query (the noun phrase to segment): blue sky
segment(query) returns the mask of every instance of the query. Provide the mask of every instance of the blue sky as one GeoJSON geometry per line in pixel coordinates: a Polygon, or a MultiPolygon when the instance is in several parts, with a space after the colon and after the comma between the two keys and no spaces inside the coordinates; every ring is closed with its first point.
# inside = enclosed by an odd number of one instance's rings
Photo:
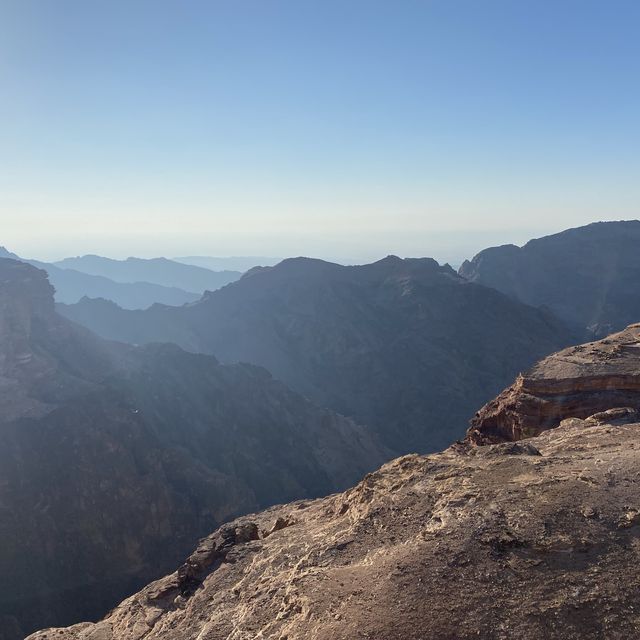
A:
{"type": "Polygon", "coordinates": [[[640,212],[640,2],[612,0],[496,1],[294,1],[0,0],[0,243],[20,253],[45,257],[91,252],[115,255],[244,254],[371,258],[389,253],[457,258],[452,254],[604,219],[636,218],[640,212]]]}

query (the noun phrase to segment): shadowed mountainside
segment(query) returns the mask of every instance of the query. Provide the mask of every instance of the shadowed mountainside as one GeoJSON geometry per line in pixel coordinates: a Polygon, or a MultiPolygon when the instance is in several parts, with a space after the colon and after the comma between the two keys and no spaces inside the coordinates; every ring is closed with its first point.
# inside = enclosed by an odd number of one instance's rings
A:
{"type": "Polygon", "coordinates": [[[531,241],[521,248],[511,245],[486,249],[462,265],[459,271],[462,276],[473,282],[489,286],[530,305],[547,307],[568,324],[584,332],[587,338],[603,337],[640,320],[640,220],[595,223],[531,241]]]}
{"type": "Polygon", "coordinates": [[[204,296],[200,302],[179,309],[156,305],[145,312],[126,312],[104,301],[84,300],[77,305],[59,308],[63,314],[107,337],[139,344],[156,340],[175,342],[187,350],[214,354],[223,362],[248,361],[265,367],[281,380],[322,406],[327,406],[373,428],[396,453],[439,449],[464,434],[463,426],[475,409],[501,390],[515,375],[543,356],[571,342],[574,336],[549,314],[512,300],[497,291],[466,282],[447,266],[440,266],[432,259],[401,259],[392,256],[373,264],[349,267],[305,258],[289,259],[274,267],[253,269],[237,282],[204,296]]]}
{"type": "Polygon", "coordinates": [[[325,494],[348,485],[382,462],[387,454],[362,427],[328,410],[318,408],[271,377],[264,369],[249,365],[220,365],[213,357],[187,353],[176,346],[155,344],[140,348],[106,342],[54,313],[53,292],[44,272],[18,261],[1,259],[0,274],[0,468],[0,638],[18,640],[28,631],[54,623],[64,624],[101,615],[123,597],[171,568],[204,533],[231,517],[281,501],[325,494]]]}

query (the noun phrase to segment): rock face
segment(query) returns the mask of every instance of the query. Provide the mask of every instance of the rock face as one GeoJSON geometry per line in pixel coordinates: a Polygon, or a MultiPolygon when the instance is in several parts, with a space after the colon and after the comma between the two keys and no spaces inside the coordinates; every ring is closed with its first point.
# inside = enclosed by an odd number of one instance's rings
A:
{"type": "Polygon", "coordinates": [[[482,408],[472,420],[467,437],[476,444],[483,444],[517,440],[539,434],[543,430],[554,428],[564,419],[570,417],[585,418],[594,414],[621,407],[640,409],[640,324],[633,324],[623,331],[601,340],[565,349],[542,360],[527,373],[519,376],[514,384],[482,408]]]}
{"type": "Polygon", "coordinates": [[[634,638],[640,636],[640,576],[634,568],[640,560],[640,477],[640,422],[629,412],[611,424],[573,418],[531,440],[480,447],[456,445],[442,453],[423,457],[412,455],[397,459],[344,493],[311,502],[297,502],[233,521],[202,541],[194,553],[174,573],[155,582],[121,604],[102,621],[35,633],[29,640],[211,640],[270,638],[282,640],[351,640],[355,639],[420,640],[426,638],[500,640],[589,640],[634,638]]]}
{"type": "Polygon", "coordinates": [[[362,427],[328,410],[319,408],[273,379],[264,369],[249,365],[220,365],[213,357],[187,353],[175,346],[156,344],[138,348],[106,342],[56,314],[47,274],[23,263],[0,259],[0,576],[0,639],[19,640],[36,628],[100,617],[124,597],[175,566],[199,537],[232,517],[282,501],[325,494],[348,486],[387,459],[387,454],[362,427]]]}
{"type": "Polygon", "coordinates": [[[514,298],[531,305],[547,307],[568,324],[583,331],[586,339],[600,338],[640,320],[640,220],[595,223],[531,241],[521,248],[511,245],[486,249],[461,266],[459,273],[468,280],[495,288],[514,298]]]}
{"type": "Polygon", "coordinates": [[[447,266],[440,266],[432,259],[403,260],[392,256],[373,264],[351,267],[303,258],[286,260],[274,267],[251,269],[242,279],[204,297],[201,301],[178,309],[157,305],[144,312],[128,312],[106,302],[86,300],[75,306],[60,307],[61,313],[107,337],[137,344],[158,340],[175,342],[187,350],[213,354],[224,362],[251,362],[266,367],[273,375],[322,406],[327,406],[370,427],[397,453],[435,451],[464,434],[462,427],[477,408],[500,391],[518,373],[543,356],[575,341],[572,334],[549,314],[513,300],[496,291],[466,282],[447,266]]]}
{"type": "Polygon", "coordinates": [[[117,363],[130,348],[110,346],[87,331],[73,325],[54,313],[53,290],[44,272],[11,259],[0,259],[0,420],[4,422],[21,417],[36,417],[46,414],[60,402],[93,389],[96,382],[115,367],[117,363]]]}

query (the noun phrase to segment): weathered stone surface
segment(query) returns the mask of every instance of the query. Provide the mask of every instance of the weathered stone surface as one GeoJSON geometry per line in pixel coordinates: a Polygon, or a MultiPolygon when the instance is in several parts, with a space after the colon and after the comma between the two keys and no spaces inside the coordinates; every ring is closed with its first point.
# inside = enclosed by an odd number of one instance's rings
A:
{"type": "MultiPolygon", "coordinates": [[[[467,437],[477,445],[529,437],[556,426],[564,419],[572,417],[583,418],[612,409],[625,408],[632,412],[640,408],[640,324],[633,324],[623,331],[598,341],[565,349],[542,360],[497,397],[482,408],[472,420],[467,437]]],[[[616,417],[605,414],[604,419],[610,421],[616,417]]]]}
{"type": "Polygon", "coordinates": [[[640,560],[640,422],[625,422],[619,412],[617,425],[573,418],[531,440],[483,447],[459,444],[437,455],[401,457],[368,476],[353,489],[321,500],[292,503],[237,520],[204,539],[183,567],[124,601],[100,623],[35,633],[29,640],[253,640],[259,638],[285,640],[423,640],[427,638],[473,640],[624,640],[640,636],[640,575],[634,568],[640,560]],[[275,523],[287,521],[291,525],[276,530],[275,523]],[[273,532],[256,538],[255,531],[273,532]]]}

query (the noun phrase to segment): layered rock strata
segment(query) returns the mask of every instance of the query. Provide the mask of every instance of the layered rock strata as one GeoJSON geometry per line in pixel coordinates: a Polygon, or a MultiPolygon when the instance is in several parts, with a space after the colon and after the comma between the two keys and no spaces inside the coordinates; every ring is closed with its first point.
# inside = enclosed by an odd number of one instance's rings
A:
{"type": "Polygon", "coordinates": [[[556,427],[564,419],[570,417],[584,418],[595,413],[618,407],[640,408],[640,324],[633,324],[623,331],[601,340],[565,349],[542,360],[527,373],[518,377],[515,383],[482,408],[472,420],[467,438],[477,445],[516,440],[536,435],[542,431],[556,427]]]}

